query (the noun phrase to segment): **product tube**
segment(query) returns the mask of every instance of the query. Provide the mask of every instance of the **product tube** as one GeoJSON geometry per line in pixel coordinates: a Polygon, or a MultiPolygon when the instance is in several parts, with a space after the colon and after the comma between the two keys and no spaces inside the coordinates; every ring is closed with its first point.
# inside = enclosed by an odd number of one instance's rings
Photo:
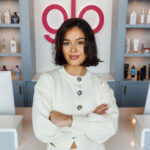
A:
{"type": "Polygon", "coordinates": [[[129,53],[130,49],[130,39],[127,39],[126,42],[126,53],[129,53]]]}
{"type": "Polygon", "coordinates": [[[138,51],[139,43],[139,39],[135,39],[133,40],[134,48],[134,53],[137,53],[138,51]]]}

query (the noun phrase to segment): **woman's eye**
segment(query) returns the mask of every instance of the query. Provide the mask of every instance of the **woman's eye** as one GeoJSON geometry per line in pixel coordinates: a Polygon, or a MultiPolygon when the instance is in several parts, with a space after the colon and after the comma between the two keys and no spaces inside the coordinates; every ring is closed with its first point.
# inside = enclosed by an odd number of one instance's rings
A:
{"type": "Polygon", "coordinates": [[[64,42],[63,45],[68,46],[69,44],[69,42],[64,42]]]}
{"type": "Polygon", "coordinates": [[[84,42],[83,41],[79,41],[78,44],[79,45],[84,45],[84,42]]]}

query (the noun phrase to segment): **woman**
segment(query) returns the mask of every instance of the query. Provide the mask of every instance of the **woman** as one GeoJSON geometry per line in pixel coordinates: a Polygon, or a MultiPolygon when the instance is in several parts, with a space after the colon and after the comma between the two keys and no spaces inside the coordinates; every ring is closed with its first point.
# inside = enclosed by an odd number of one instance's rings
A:
{"type": "Polygon", "coordinates": [[[68,150],[72,149],[83,150],[105,150],[103,143],[116,133],[117,129],[118,121],[118,110],[113,93],[106,82],[95,75],[85,68],[91,66],[95,66],[99,63],[99,59],[97,57],[97,49],[95,39],[93,32],[91,28],[87,22],[81,19],[77,18],[73,18],[68,20],[64,22],[58,31],[55,38],[56,42],[55,47],[56,50],[55,61],[56,64],[62,66],[51,73],[44,73],[40,78],[37,83],[35,87],[34,99],[33,104],[33,111],[32,115],[33,119],[33,126],[34,132],[37,138],[41,141],[47,144],[47,150],[68,150]]]}

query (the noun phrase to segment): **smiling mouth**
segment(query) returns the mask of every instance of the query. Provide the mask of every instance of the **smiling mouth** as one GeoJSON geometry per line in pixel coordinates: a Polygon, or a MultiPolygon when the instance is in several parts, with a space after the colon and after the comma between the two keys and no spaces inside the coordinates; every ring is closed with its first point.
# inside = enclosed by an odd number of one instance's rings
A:
{"type": "Polygon", "coordinates": [[[70,55],[70,57],[69,55],[70,59],[75,60],[79,58],[79,55],[70,55]]]}

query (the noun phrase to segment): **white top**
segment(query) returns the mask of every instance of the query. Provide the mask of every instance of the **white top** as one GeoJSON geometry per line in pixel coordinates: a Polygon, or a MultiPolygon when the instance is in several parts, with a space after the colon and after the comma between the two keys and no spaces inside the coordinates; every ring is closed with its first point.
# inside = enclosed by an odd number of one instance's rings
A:
{"type": "Polygon", "coordinates": [[[77,79],[77,76],[73,76],[67,73],[63,66],[51,73],[44,73],[40,78],[37,83],[35,87],[33,106],[32,113],[33,129],[36,136],[39,140],[47,144],[47,149],[50,150],[70,150],[71,145],[75,141],[78,150],[104,150],[103,142],[107,140],[116,133],[118,126],[118,110],[112,89],[108,86],[107,82],[99,78],[94,74],[89,71],[83,76],[81,77],[81,81],[77,79]],[[55,125],[48,119],[50,114],[51,110],[55,110],[65,114],[73,116],[73,122],[71,127],[58,127],[55,125]],[[104,103],[110,105],[110,107],[107,113],[108,114],[100,115],[92,113],[96,107],[104,103]],[[56,146],[53,146],[49,143],[52,143],[56,146]]]}

